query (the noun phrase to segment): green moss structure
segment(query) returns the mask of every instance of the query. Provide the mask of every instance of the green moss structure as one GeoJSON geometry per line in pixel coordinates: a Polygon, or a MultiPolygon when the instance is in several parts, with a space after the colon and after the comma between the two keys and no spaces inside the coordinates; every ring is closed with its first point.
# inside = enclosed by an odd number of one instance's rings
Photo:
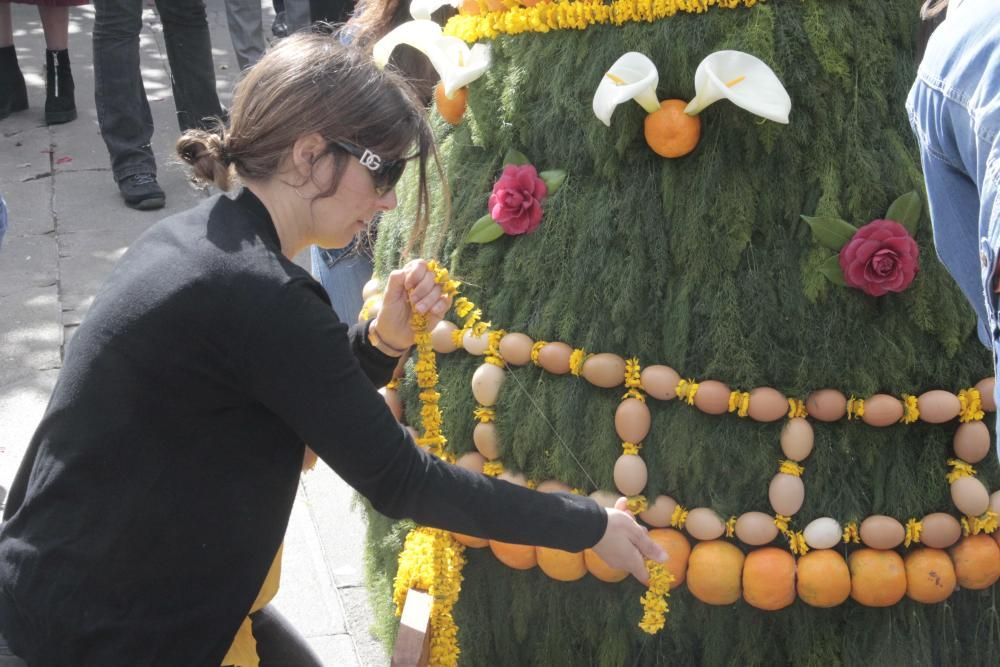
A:
{"type": "MultiPolygon", "coordinates": [[[[773,0],[751,7],[682,14],[653,23],[501,37],[493,41],[493,65],[471,88],[465,120],[454,128],[433,114],[451,201],[449,224],[445,225],[440,184],[434,226],[418,254],[437,257],[465,284],[462,291],[496,327],[546,340],[671,366],[684,377],[720,380],[735,389],[769,386],[798,399],[827,386],[855,396],[917,394],[937,387],[956,392],[992,375],[990,356],[975,338],[975,316],[935,256],[926,208],[919,223],[920,271],[908,291],[877,298],[830,283],[817,269],[833,252],[819,246],[800,214],[837,216],[859,226],[883,216],[893,199],[923,186],[919,160],[903,107],[914,73],[919,0],[773,0]],[[590,102],[604,72],[626,51],[641,51],[659,66],[658,98],[693,98],[695,68],[706,55],[724,48],[750,52],[771,66],[793,99],[789,125],[769,123],[723,100],[702,111],[703,136],[694,153],[676,160],[658,158],[643,142],[643,109],[631,102],[619,106],[608,129],[593,115],[590,102]],[[523,151],[540,170],[562,168],[570,173],[564,187],[546,202],[543,222],[536,232],[481,245],[463,242],[469,227],[487,212],[488,197],[509,149],[523,151]]],[[[958,591],[942,604],[923,605],[907,599],[888,609],[865,608],[850,600],[835,609],[814,609],[799,600],[780,612],[762,612],[743,602],[716,608],[696,600],[683,585],[671,594],[666,628],[654,637],[639,631],[642,587],[633,580],[608,585],[588,576],[572,584],[553,581],[538,570],[508,570],[486,549],[468,549],[461,597],[455,609],[463,665],[985,665],[1000,662],[999,590],[958,591]]],[[[814,421],[816,449],[804,463],[805,504],[793,520],[796,530],[825,515],[845,522],[883,513],[903,521],[939,510],[956,515],[945,478],[956,421],[938,426],[921,423],[875,428],[847,419],[827,424],[814,421]]],[[[557,479],[586,491],[615,489],[612,470],[621,449],[613,418],[624,389],[600,390],[578,376],[554,376],[531,364],[510,370],[496,409],[504,465],[536,480],[557,479]]],[[[641,454],[650,471],[645,496],[670,495],[687,507],[713,507],[723,518],[754,510],[772,514],[767,487],[778,466],[781,423],[759,423],[730,414],[712,417],[680,402],[649,400],[653,424],[641,454]]],[[[474,451],[471,376],[483,359],[460,351],[439,357],[445,435],[454,454],[474,451]]],[[[392,522],[369,511],[369,580],[387,641],[392,632],[391,585],[408,522],[392,522]]],[[[399,263],[416,203],[411,173],[398,190],[402,206],[382,223],[375,270],[382,275],[399,263]]],[[[988,489],[1000,489],[1000,467],[994,452],[975,468],[988,489]]],[[[411,376],[402,383],[409,415],[419,416],[415,384],[411,376]]],[[[858,546],[838,546],[845,556],[858,546]]]]}

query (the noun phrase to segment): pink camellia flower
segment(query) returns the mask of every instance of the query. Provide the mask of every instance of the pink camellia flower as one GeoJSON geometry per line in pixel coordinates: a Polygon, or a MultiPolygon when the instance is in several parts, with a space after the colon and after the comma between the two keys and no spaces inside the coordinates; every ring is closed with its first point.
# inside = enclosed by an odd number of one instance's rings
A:
{"type": "Polygon", "coordinates": [[[839,263],[847,285],[859,289],[872,296],[881,296],[887,293],[904,291],[912,282],[919,267],[919,250],[915,241],[901,224],[891,220],[877,219],[860,228],[841,250],[839,256],[839,263]]]}
{"type": "Polygon", "coordinates": [[[539,178],[535,166],[527,165],[507,165],[495,185],[488,203],[490,215],[508,235],[518,235],[532,232],[539,226],[542,216],[542,200],[547,196],[547,188],[545,182],[539,178]]]}

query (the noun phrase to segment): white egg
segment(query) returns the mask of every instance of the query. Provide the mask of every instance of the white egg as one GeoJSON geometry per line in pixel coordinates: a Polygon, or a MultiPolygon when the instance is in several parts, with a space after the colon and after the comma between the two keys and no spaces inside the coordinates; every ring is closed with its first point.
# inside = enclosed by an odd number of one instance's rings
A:
{"type": "Polygon", "coordinates": [[[837,545],[842,540],[842,527],[838,521],[829,517],[822,517],[814,520],[807,525],[803,532],[807,545],[814,549],[828,549],[837,545]]]}

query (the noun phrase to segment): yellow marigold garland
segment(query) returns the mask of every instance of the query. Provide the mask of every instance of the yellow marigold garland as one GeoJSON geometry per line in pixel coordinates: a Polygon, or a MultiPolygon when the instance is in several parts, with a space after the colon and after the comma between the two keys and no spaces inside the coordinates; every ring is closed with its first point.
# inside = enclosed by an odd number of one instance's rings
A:
{"type": "Polygon", "coordinates": [[[651,635],[655,634],[665,626],[665,617],[669,610],[667,600],[669,596],[670,586],[676,579],[664,565],[651,560],[646,560],[645,562],[650,575],[649,586],[641,598],[644,614],[639,626],[642,630],[651,635]]]}
{"type": "Polygon", "coordinates": [[[642,447],[641,443],[622,442],[623,454],[626,455],[638,455],[642,447]]]}
{"type": "Polygon", "coordinates": [[[671,518],[670,525],[675,528],[680,529],[684,527],[689,513],[685,508],[678,504],[674,509],[671,518]]]}
{"type": "Polygon", "coordinates": [[[842,540],[845,544],[850,543],[859,544],[861,541],[856,521],[850,521],[845,526],[843,530],[842,540]]]}
{"type": "Polygon", "coordinates": [[[693,405],[695,396],[697,393],[699,385],[694,379],[681,379],[676,388],[676,392],[677,396],[680,400],[685,402],[689,405],[693,405]]]}
{"type": "Polygon", "coordinates": [[[393,596],[397,616],[401,615],[408,591],[412,588],[425,590],[433,599],[430,623],[432,628],[429,665],[449,667],[457,666],[460,652],[457,640],[457,628],[451,611],[460,594],[462,578],[461,572],[465,563],[464,548],[445,531],[426,527],[417,527],[410,531],[406,539],[404,548],[399,557],[399,565],[394,583],[393,596]]]}
{"type": "Polygon", "coordinates": [[[918,405],[917,397],[909,394],[902,394],[902,401],[904,408],[904,414],[900,421],[905,424],[910,424],[915,422],[919,419],[920,413],[918,405]]]}
{"type": "Polygon", "coordinates": [[[959,459],[948,459],[947,462],[952,467],[952,471],[947,474],[946,477],[949,484],[954,482],[960,478],[974,476],[976,472],[975,468],[971,465],[959,459]]]}
{"type": "Polygon", "coordinates": [[[530,355],[531,360],[534,365],[540,366],[539,355],[541,350],[544,346],[548,344],[546,341],[538,341],[533,344],[530,355]]]}
{"type": "Polygon", "coordinates": [[[584,363],[589,356],[584,348],[577,348],[572,351],[569,362],[570,366],[570,372],[575,376],[580,376],[582,372],[584,363]]]}
{"type": "Polygon", "coordinates": [[[515,35],[528,32],[543,33],[560,30],[585,30],[591,26],[608,24],[619,26],[634,22],[648,23],[671,17],[679,13],[703,13],[711,6],[728,9],[754,6],[758,0],[615,0],[608,5],[602,0],[577,0],[562,2],[543,1],[531,7],[512,6],[512,2],[503,2],[509,8],[505,11],[486,11],[480,3],[480,13],[476,15],[461,14],[450,19],[444,29],[445,34],[455,36],[471,44],[484,39],[493,39],[502,34],[515,35]]]}
{"type": "Polygon", "coordinates": [[[804,471],[804,467],[793,461],[789,460],[779,460],[779,473],[789,474],[800,478],[804,471]]]}
{"type": "Polygon", "coordinates": [[[473,410],[474,417],[481,423],[492,423],[495,419],[495,410],[481,405],[473,410]]]}
{"type": "Polygon", "coordinates": [[[975,387],[959,391],[958,396],[961,408],[960,415],[960,422],[965,423],[965,422],[982,420],[985,415],[982,409],[981,394],[975,387]]]}
{"type": "Polygon", "coordinates": [[[789,398],[788,400],[789,408],[788,417],[789,419],[796,418],[804,418],[808,416],[808,412],[803,401],[799,399],[789,398]]]}
{"type": "Polygon", "coordinates": [[[626,360],[626,365],[625,378],[624,382],[625,386],[631,390],[637,390],[641,388],[641,367],[638,358],[633,357],[626,360]]]}
{"type": "Polygon", "coordinates": [[[922,523],[914,518],[910,518],[907,522],[905,529],[904,547],[908,548],[913,543],[919,543],[923,528],[922,523]]]}
{"type": "Polygon", "coordinates": [[[739,417],[746,417],[748,414],[750,400],[750,396],[749,392],[741,392],[737,390],[731,392],[729,397],[728,410],[730,412],[736,412],[739,417]]]}

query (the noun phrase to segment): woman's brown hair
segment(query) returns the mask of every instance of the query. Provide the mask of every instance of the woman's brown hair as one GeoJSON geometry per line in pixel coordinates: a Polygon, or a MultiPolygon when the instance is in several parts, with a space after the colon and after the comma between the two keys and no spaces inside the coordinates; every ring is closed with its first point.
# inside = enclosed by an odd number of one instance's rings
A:
{"type": "Polygon", "coordinates": [[[233,173],[246,180],[265,180],[275,177],[297,138],[316,132],[330,143],[334,166],[333,183],[320,197],[333,195],[352,156],[332,145],[336,142],[347,143],[376,153],[383,161],[410,159],[418,161],[419,196],[416,223],[410,239],[420,238],[426,228],[429,205],[426,165],[431,158],[440,170],[431,132],[423,108],[404,81],[392,70],[380,70],[362,50],[341,45],[334,36],[300,33],[283,40],[246,73],[235,89],[228,128],[219,123],[216,132],[193,130],[183,133],[175,148],[181,159],[192,167],[195,178],[225,191],[231,187],[233,173]]]}

